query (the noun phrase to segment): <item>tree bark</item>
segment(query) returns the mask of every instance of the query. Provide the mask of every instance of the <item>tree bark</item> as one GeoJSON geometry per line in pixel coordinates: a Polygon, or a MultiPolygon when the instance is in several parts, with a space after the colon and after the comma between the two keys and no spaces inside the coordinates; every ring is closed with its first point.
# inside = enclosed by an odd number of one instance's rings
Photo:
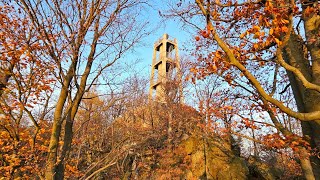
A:
{"type": "MultiPolygon", "coordinates": [[[[310,54],[312,66],[311,67],[312,77],[311,82],[317,85],[320,85],[320,38],[319,34],[320,30],[320,15],[316,13],[318,12],[314,12],[309,15],[306,13],[303,14],[304,26],[307,42],[307,48],[310,54]]],[[[319,153],[320,147],[320,116],[319,119],[313,122],[309,122],[304,129],[304,134],[310,136],[310,141],[311,147],[319,153]]],[[[305,98],[305,106],[307,112],[311,112],[320,111],[320,93],[316,91],[312,90],[307,90],[307,95],[305,98]]],[[[320,178],[320,161],[319,156],[315,155],[310,157],[315,176],[320,178]]],[[[308,8],[315,8],[319,6],[319,1],[310,0],[308,1],[302,1],[303,6],[302,7],[305,13],[308,8]]]]}
{"type": "Polygon", "coordinates": [[[61,90],[60,94],[56,107],[56,109],[54,113],[54,118],[51,136],[49,145],[48,150],[48,156],[46,164],[46,169],[45,176],[46,180],[57,179],[57,173],[56,175],[57,167],[56,168],[57,163],[58,149],[61,132],[62,124],[62,117],[63,109],[67,95],[68,91],[66,87],[65,87],[61,90]]]}
{"type": "MultiPolygon", "coordinates": [[[[284,58],[288,64],[295,67],[299,69],[299,70],[309,82],[313,82],[314,77],[312,74],[312,68],[308,59],[307,54],[307,50],[303,43],[302,38],[295,34],[292,34],[288,42],[287,46],[283,49],[284,58]]],[[[299,112],[305,113],[320,110],[320,93],[313,90],[309,90],[305,88],[300,80],[291,72],[287,70],[287,72],[296,103],[299,112]]],[[[319,124],[313,121],[301,121],[302,131],[304,136],[308,137],[308,140],[311,146],[311,148],[316,149],[318,144],[320,143],[320,128],[319,124]]],[[[313,168],[313,172],[315,177],[320,177],[320,161],[317,156],[311,155],[310,158],[311,164],[313,168]]]]}
{"type": "Polygon", "coordinates": [[[315,180],[315,175],[314,177],[313,169],[311,163],[309,159],[308,151],[303,147],[302,149],[301,147],[299,154],[300,152],[299,156],[300,162],[302,169],[303,172],[306,179],[307,180],[315,180]]]}

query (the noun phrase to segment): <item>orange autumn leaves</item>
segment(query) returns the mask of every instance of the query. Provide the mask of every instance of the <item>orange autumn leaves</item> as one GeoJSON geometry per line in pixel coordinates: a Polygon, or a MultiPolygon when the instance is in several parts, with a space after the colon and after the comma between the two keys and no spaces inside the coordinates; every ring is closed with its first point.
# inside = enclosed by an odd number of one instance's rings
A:
{"type": "MultiPolygon", "coordinates": [[[[37,57],[46,51],[42,43],[40,36],[33,31],[32,26],[28,20],[22,17],[19,17],[19,10],[15,10],[13,7],[7,6],[2,6],[0,9],[0,49],[1,55],[0,59],[1,65],[1,71],[2,77],[5,73],[8,77],[13,77],[4,90],[7,92],[11,92],[16,91],[16,96],[27,93],[39,100],[41,91],[51,91],[51,85],[54,81],[52,77],[54,69],[54,67],[50,61],[46,62],[37,57]]],[[[24,105],[29,104],[20,102],[24,105]]]]}
{"type": "MultiPolygon", "coordinates": [[[[44,42],[41,40],[40,35],[35,33],[28,19],[19,16],[20,10],[10,6],[0,6],[0,49],[1,55],[0,59],[1,65],[0,69],[1,73],[1,76],[6,76],[7,82],[1,82],[5,84],[5,86],[3,90],[7,97],[7,99],[10,98],[10,102],[4,103],[13,108],[32,107],[39,102],[43,100],[43,93],[49,93],[52,91],[51,86],[55,81],[53,77],[54,69],[55,66],[50,62],[39,58],[40,55],[44,55],[46,51],[43,45],[44,42]]],[[[10,107],[1,107],[7,109],[10,107]]]]}
{"type": "Polygon", "coordinates": [[[45,117],[41,115],[41,112],[34,114],[34,107],[41,108],[52,91],[54,67],[51,62],[39,58],[39,56],[44,55],[46,51],[43,45],[43,42],[40,35],[34,32],[31,22],[22,16],[19,9],[11,6],[0,6],[0,75],[2,83],[0,98],[0,133],[1,137],[0,144],[0,174],[8,178],[15,174],[19,174],[24,178],[28,179],[33,174],[42,174],[46,156],[50,130],[48,125],[44,121],[45,117]]]}
{"type": "MultiPolygon", "coordinates": [[[[243,77],[244,71],[251,72],[257,79],[266,89],[271,87],[266,76],[275,65],[276,61],[275,57],[276,51],[283,43],[284,37],[291,31],[293,31],[293,24],[299,22],[294,22],[293,16],[297,17],[301,17],[301,9],[298,4],[289,4],[287,1],[277,0],[276,1],[254,2],[244,2],[240,4],[232,3],[234,1],[226,1],[217,3],[213,2],[209,5],[204,3],[202,4],[205,10],[204,17],[207,23],[207,27],[202,30],[195,36],[196,50],[197,61],[191,71],[195,79],[203,79],[214,74],[222,78],[232,86],[241,82],[243,87],[247,87],[250,92],[252,85],[243,77]],[[226,52],[222,51],[221,44],[218,45],[219,40],[223,41],[231,52],[228,52],[246,69],[241,72],[234,66],[237,62],[231,63],[228,57],[231,57],[226,52]]],[[[290,144],[297,144],[303,146],[307,146],[307,144],[294,141],[291,143],[281,143],[283,142],[271,143],[280,148],[290,147],[295,151],[295,147],[290,144]],[[278,146],[280,144],[284,145],[278,146]]],[[[251,121],[243,121],[243,126],[253,129],[257,128],[251,121]]],[[[284,139],[289,142],[290,140],[285,137],[284,139]]],[[[251,90],[254,94],[256,90],[251,90]]],[[[274,112],[276,116],[279,112],[274,112]]],[[[275,74],[275,83],[277,78],[275,74]]]]}
{"type": "Polygon", "coordinates": [[[197,52],[194,53],[198,56],[198,65],[192,69],[192,73],[198,78],[203,78],[209,75],[214,74],[223,75],[228,82],[231,82],[234,77],[228,70],[233,67],[230,63],[225,53],[219,48],[214,40],[213,34],[215,33],[223,39],[229,47],[236,59],[242,64],[246,66],[250,60],[250,63],[258,62],[258,65],[262,67],[266,64],[266,56],[275,53],[276,48],[282,45],[282,41],[285,34],[289,32],[290,27],[292,24],[290,21],[290,14],[299,15],[299,9],[296,5],[291,7],[284,1],[274,1],[276,2],[266,1],[264,4],[260,3],[244,3],[241,5],[229,2],[222,5],[219,3],[213,3],[208,10],[211,15],[209,19],[214,28],[208,24],[204,30],[199,31],[199,35],[194,36],[197,46],[197,52]],[[211,42],[214,45],[209,48],[212,52],[207,52],[211,42]],[[226,13],[217,13],[222,11],[226,13]]]}
{"type": "MultiPolygon", "coordinates": [[[[278,46],[282,44],[282,37],[289,31],[289,19],[290,11],[293,11],[293,14],[298,14],[299,8],[290,6],[285,4],[286,2],[278,1],[276,2],[266,1],[265,4],[257,3],[248,4],[240,6],[235,3],[228,6],[228,3],[223,6],[223,11],[228,12],[230,16],[226,19],[227,15],[223,16],[222,13],[213,13],[219,11],[220,7],[217,5],[212,7],[211,12],[216,16],[211,16],[212,22],[215,27],[218,34],[223,36],[225,35],[227,39],[230,38],[229,46],[234,50],[240,53],[240,57],[245,55],[247,59],[251,59],[247,54],[254,54],[270,48],[276,44],[278,46]],[[239,26],[233,25],[239,23],[239,26]],[[237,29],[233,30],[231,29],[236,27],[237,29]]],[[[195,36],[195,40],[201,44],[201,39],[212,39],[210,34],[211,30],[207,28],[205,30],[201,30],[197,36],[195,36]]]]}
{"type": "Polygon", "coordinates": [[[20,128],[18,136],[19,136],[19,141],[14,140],[7,132],[1,130],[0,133],[1,138],[0,143],[1,155],[0,153],[1,158],[0,163],[0,174],[5,177],[11,177],[12,174],[20,174],[25,180],[31,177],[35,174],[41,174],[43,170],[43,165],[45,161],[46,157],[47,149],[47,145],[49,142],[48,136],[51,130],[44,124],[43,124],[42,128],[37,135],[37,140],[34,146],[32,140],[33,132],[28,128],[20,128]]]}

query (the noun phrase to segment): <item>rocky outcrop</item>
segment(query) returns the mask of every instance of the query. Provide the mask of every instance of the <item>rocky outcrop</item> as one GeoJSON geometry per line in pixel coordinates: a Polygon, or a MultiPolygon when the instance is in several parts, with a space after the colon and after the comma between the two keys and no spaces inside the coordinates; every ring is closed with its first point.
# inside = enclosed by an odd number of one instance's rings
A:
{"type": "Polygon", "coordinates": [[[224,179],[222,180],[231,179],[246,179],[247,175],[249,174],[249,170],[245,162],[242,158],[235,156],[233,152],[231,151],[230,146],[227,142],[220,141],[216,139],[193,136],[181,143],[182,146],[184,146],[188,156],[190,156],[190,168],[186,170],[185,179],[224,179]]]}

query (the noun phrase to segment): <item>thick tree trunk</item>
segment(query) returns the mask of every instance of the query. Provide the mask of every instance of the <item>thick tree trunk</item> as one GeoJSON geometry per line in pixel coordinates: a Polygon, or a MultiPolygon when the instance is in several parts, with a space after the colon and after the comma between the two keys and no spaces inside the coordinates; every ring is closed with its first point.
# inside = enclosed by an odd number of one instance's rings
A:
{"type": "MultiPolygon", "coordinates": [[[[291,65],[297,68],[302,72],[305,77],[309,82],[313,82],[314,78],[312,72],[312,68],[309,61],[307,57],[307,49],[303,44],[303,40],[297,34],[292,34],[288,43],[283,52],[285,60],[291,65]]],[[[287,72],[298,110],[300,112],[311,112],[315,111],[320,110],[320,93],[308,90],[304,87],[299,79],[295,77],[293,73],[289,71],[287,72]]],[[[306,122],[302,121],[301,123],[302,129],[304,136],[309,137],[309,142],[312,148],[316,148],[320,141],[320,127],[318,123],[310,121],[306,122]]],[[[310,158],[311,164],[313,168],[313,172],[315,177],[320,177],[320,159],[316,156],[311,156],[310,158]]],[[[304,172],[309,172],[309,169],[303,169],[304,172]]],[[[301,161],[301,163],[307,164],[305,159],[305,161],[301,161]]],[[[302,168],[309,167],[307,166],[302,166],[302,168]]]]}
{"type": "MultiPolygon", "coordinates": [[[[320,30],[320,15],[318,15],[316,11],[310,14],[304,12],[309,8],[314,8],[319,6],[319,2],[316,0],[309,0],[307,1],[302,1],[304,13],[303,15],[304,25],[307,43],[307,48],[310,54],[312,67],[311,65],[312,78],[311,82],[315,84],[320,85],[320,38],[319,34],[320,30]]],[[[310,137],[310,141],[311,147],[319,153],[320,149],[320,116],[318,120],[306,124],[303,130],[305,135],[307,135],[310,137]]],[[[320,111],[320,93],[313,90],[308,90],[305,99],[305,103],[306,111],[309,112],[320,111]]],[[[320,179],[320,160],[318,155],[312,155],[311,158],[311,162],[316,177],[320,179]]]]}
{"type": "MultiPolygon", "coordinates": [[[[320,126],[318,123],[314,122],[302,122],[302,130],[304,135],[307,136],[312,149],[313,149],[315,153],[319,152],[320,148],[319,146],[320,144],[320,126]]],[[[315,176],[316,177],[320,178],[320,160],[318,155],[313,153],[310,157],[310,159],[313,169],[315,176]]],[[[315,98],[315,100],[313,103],[307,104],[306,105],[307,112],[311,112],[316,110],[316,107],[319,112],[320,108],[320,103],[319,105],[320,100],[317,98],[315,98]],[[314,107],[313,107],[309,105],[315,103],[316,100],[317,102],[319,104],[314,107]]]]}
{"type": "Polygon", "coordinates": [[[61,131],[62,120],[61,119],[61,113],[59,117],[56,117],[59,112],[55,112],[55,116],[53,124],[52,131],[50,139],[50,141],[48,149],[48,156],[46,164],[46,168],[45,177],[46,180],[50,180],[57,179],[56,176],[56,164],[58,152],[58,148],[61,131]]]}
{"type": "Polygon", "coordinates": [[[315,175],[314,177],[313,169],[311,163],[309,159],[308,151],[304,148],[301,148],[299,154],[300,152],[299,156],[300,162],[302,169],[303,172],[306,179],[307,180],[315,180],[315,175]]]}
{"type": "Polygon", "coordinates": [[[69,70],[64,82],[62,89],[61,89],[59,98],[57,102],[55,111],[54,113],[53,124],[48,151],[48,156],[47,160],[46,165],[45,179],[48,180],[58,179],[57,176],[57,161],[59,142],[61,134],[61,130],[63,119],[62,117],[63,111],[64,106],[68,95],[68,88],[70,83],[73,76],[73,73],[72,66],[69,70]]]}
{"type": "MultiPolygon", "coordinates": [[[[64,166],[65,158],[71,147],[72,140],[73,136],[73,123],[76,115],[83,96],[84,95],[88,77],[90,73],[93,62],[93,57],[94,57],[97,40],[98,39],[97,34],[98,30],[97,32],[96,30],[93,42],[91,47],[92,47],[89,55],[85,70],[82,77],[81,78],[79,88],[73,100],[69,103],[70,108],[70,110],[68,106],[69,111],[66,118],[64,139],[63,142],[63,146],[61,154],[58,163],[57,160],[57,153],[54,155],[56,156],[54,160],[56,161],[55,166],[53,169],[54,173],[53,175],[54,179],[64,179],[64,166]]],[[[60,98],[67,94],[60,93],[60,98]]],[[[78,57],[77,55],[74,57],[78,57]]],[[[73,72],[75,71],[71,71],[69,72],[73,72]]],[[[60,123],[60,127],[61,129],[61,125],[60,123]]],[[[57,152],[57,148],[56,146],[56,150],[57,152]]],[[[65,97],[64,102],[66,99],[65,97]]],[[[48,174],[51,175],[52,177],[52,174],[48,174]]],[[[68,92],[67,90],[66,93],[68,92]]]]}
{"type": "Polygon", "coordinates": [[[65,166],[65,159],[71,147],[73,135],[73,120],[72,120],[68,117],[67,117],[65,125],[65,129],[64,138],[63,142],[64,142],[62,149],[62,150],[57,167],[56,175],[57,179],[62,179],[64,178],[65,166]]]}
{"type": "Polygon", "coordinates": [[[74,103],[70,111],[67,116],[65,125],[64,138],[63,142],[64,142],[62,149],[61,155],[60,155],[56,173],[57,175],[57,179],[62,179],[64,178],[65,164],[65,159],[67,156],[67,155],[71,148],[73,136],[73,128],[74,120],[76,115],[82,98],[84,93],[84,86],[86,84],[83,84],[82,88],[79,88],[83,90],[83,91],[77,92],[77,95],[74,101],[74,103]]]}

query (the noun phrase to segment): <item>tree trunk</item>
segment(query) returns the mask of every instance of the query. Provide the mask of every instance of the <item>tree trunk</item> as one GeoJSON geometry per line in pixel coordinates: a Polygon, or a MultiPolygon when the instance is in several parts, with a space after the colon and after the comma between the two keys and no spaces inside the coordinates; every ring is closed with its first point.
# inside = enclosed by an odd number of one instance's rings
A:
{"type": "Polygon", "coordinates": [[[299,155],[300,162],[302,169],[303,172],[306,179],[307,180],[315,180],[315,175],[314,177],[313,169],[311,163],[309,159],[308,151],[304,148],[301,148],[299,151],[300,154],[299,155]]]}
{"type": "Polygon", "coordinates": [[[65,163],[65,159],[71,147],[72,140],[73,136],[73,120],[71,120],[68,116],[66,120],[65,128],[64,141],[63,139],[64,144],[63,145],[62,150],[57,167],[56,175],[57,179],[63,179],[64,177],[65,163]]]}
{"type": "MultiPolygon", "coordinates": [[[[302,131],[305,136],[308,136],[308,140],[312,149],[317,153],[320,149],[320,126],[318,123],[314,122],[310,121],[312,122],[302,122],[302,131]]],[[[315,177],[319,177],[320,179],[320,160],[318,155],[313,153],[310,157],[311,165],[312,163],[313,170],[315,177]]],[[[310,96],[313,97],[313,101],[306,105],[307,112],[320,111],[320,103],[319,105],[320,99],[320,95],[319,92],[317,96],[310,96]]],[[[311,92],[310,95],[312,95],[311,92]]]]}
{"type": "Polygon", "coordinates": [[[50,142],[48,150],[48,156],[46,164],[45,180],[51,180],[56,179],[55,176],[56,169],[57,151],[58,146],[59,142],[59,139],[61,131],[61,121],[54,121],[51,135],[50,142]]]}
{"type": "Polygon", "coordinates": [[[57,160],[59,143],[61,132],[61,128],[63,119],[62,118],[63,110],[68,94],[68,88],[74,71],[70,68],[63,85],[62,89],[61,89],[58,101],[56,105],[56,108],[54,113],[53,124],[48,151],[48,156],[46,164],[46,168],[45,177],[46,180],[50,180],[57,179],[57,173],[56,175],[57,167],[57,160]]]}
{"type": "MultiPolygon", "coordinates": [[[[309,52],[311,59],[312,66],[311,67],[312,77],[311,82],[315,84],[320,85],[320,38],[319,34],[320,30],[320,15],[315,11],[307,14],[305,10],[315,8],[319,6],[319,2],[316,0],[309,0],[307,1],[302,1],[303,14],[304,26],[307,43],[307,48],[309,52]]],[[[318,153],[320,149],[320,116],[318,120],[311,122],[304,123],[303,130],[303,134],[310,136],[310,143],[312,148],[318,153]]],[[[307,113],[308,112],[320,111],[320,93],[313,90],[308,90],[304,101],[307,113]]],[[[315,155],[310,157],[315,176],[320,178],[320,161],[319,156],[315,155]]]]}
{"type": "MultiPolygon", "coordinates": [[[[303,44],[303,40],[297,34],[292,34],[288,43],[283,52],[286,62],[291,65],[297,68],[302,72],[305,77],[309,82],[313,82],[314,77],[312,73],[312,68],[309,63],[307,56],[307,49],[303,44]]],[[[291,72],[287,70],[287,72],[296,103],[299,112],[305,113],[306,112],[311,112],[315,111],[320,110],[320,93],[306,89],[302,84],[300,80],[291,72]]],[[[319,146],[320,140],[320,126],[317,122],[309,121],[301,121],[302,131],[304,136],[308,137],[308,141],[313,149],[317,148],[317,143],[319,146]]],[[[315,177],[320,177],[320,159],[316,156],[311,156],[310,158],[311,164],[313,168],[313,172],[315,177]]]]}

